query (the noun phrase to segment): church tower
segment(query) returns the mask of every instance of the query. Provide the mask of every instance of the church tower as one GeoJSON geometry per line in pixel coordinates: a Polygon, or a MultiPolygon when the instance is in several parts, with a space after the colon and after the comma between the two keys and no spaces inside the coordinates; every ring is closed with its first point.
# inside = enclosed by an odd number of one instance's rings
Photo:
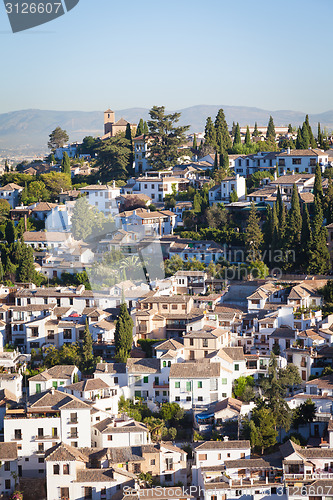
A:
{"type": "Polygon", "coordinates": [[[110,109],[109,109],[104,112],[104,133],[105,135],[109,133],[111,133],[111,137],[112,135],[112,126],[115,122],[115,112],[110,109]]]}

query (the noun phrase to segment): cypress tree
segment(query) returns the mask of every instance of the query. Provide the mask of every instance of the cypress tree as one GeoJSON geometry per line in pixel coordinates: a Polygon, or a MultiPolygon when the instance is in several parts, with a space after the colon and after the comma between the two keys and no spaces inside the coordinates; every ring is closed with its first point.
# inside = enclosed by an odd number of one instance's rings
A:
{"type": "Polygon", "coordinates": [[[307,272],[309,264],[310,252],[312,245],[312,233],[309,214],[308,209],[306,203],[303,212],[302,220],[301,241],[301,253],[300,251],[301,259],[301,264],[303,271],[307,272]]]}
{"type": "Polygon", "coordinates": [[[251,144],[251,138],[249,128],[249,126],[247,126],[245,138],[245,145],[248,146],[251,144]]]}
{"type": "Polygon", "coordinates": [[[266,138],[267,140],[271,141],[275,141],[275,138],[276,136],[274,122],[272,116],[270,116],[267,129],[266,138]]]}
{"type": "Polygon", "coordinates": [[[67,152],[64,152],[63,155],[63,157],[61,165],[61,171],[66,174],[71,175],[71,173],[70,160],[68,155],[67,152]]]}
{"type": "Polygon", "coordinates": [[[283,208],[283,203],[281,193],[280,186],[278,185],[276,201],[277,216],[278,216],[280,223],[281,221],[282,214],[283,208]]]}
{"type": "Polygon", "coordinates": [[[288,242],[287,247],[294,250],[297,253],[299,249],[300,235],[302,220],[300,209],[299,197],[297,189],[296,184],[293,185],[293,190],[291,202],[291,207],[288,214],[288,231],[286,235],[288,242]]]}
{"type": "Polygon", "coordinates": [[[215,152],[214,163],[214,171],[218,170],[219,165],[218,162],[218,156],[217,152],[215,152]]]}
{"type": "Polygon", "coordinates": [[[279,220],[279,236],[280,248],[283,249],[285,245],[286,231],[286,218],[287,220],[286,213],[286,208],[284,204],[282,204],[281,213],[279,220]]]}
{"type": "Polygon", "coordinates": [[[329,268],[329,263],[330,259],[329,252],[327,246],[327,229],[323,225],[323,214],[320,196],[318,194],[315,198],[314,209],[314,214],[312,230],[312,244],[310,253],[309,272],[318,274],[322,274],[327,272],[329,268]]]}
{"type": "Polygon", "coordinates": [[[241,143],[240,127],[238,121],[237,123],[235,133],[233,144],[233,146],[240,145],[241,143]]]}
{"type": "Polygon", "coordinates": [[[259,137],[260,134],[257,126],[257,122],[255,122],[255,125],[254,130],[252,134],[253,137],[259,137]]]}
{"type": "Polygon", "coordinates": [[[93,343],[92,336],[89,329],[88,321],[86,318],[85,328],[84,332],[82,345],[81,350],[81,364],[80,369],[86,373],[93,372],[94,366],[93,343]]]}
{"type": "Polygon", "coordinates": [[[318,122],[318,125],[317,140],[319,148],[323,149],[323,135],[321,129],[320,122],[318,122]]]}
{"type": "Polygon", "coordinates": [[[141,118],[138,125],[136,130],[136,134],[135,136],[137,137],[144,134],[144,126],[143,119],[141,118]]]}
{"type": "Polygon", "coordinates": [[[224,153],[220,155],[220,168],[224,170],[226,172],[224,173],[229,173],[229,157],[227,152],[224,152],[224,153]]]}
{"type": "Polygon", "coordinates": [[[220,134],[220,141],[219,148],[220,148],[219,152],[221,153],[225,150],[227,150],[231,149],[232,145],[229,133],[228,127],[223,109],[220,109],[217,114],[214,125],[215,127],[216,132],[216,136],[218,139],[220,134]]]}
{"type": "Polygon", "coordinates": [[[202,208],[202,203],[203,201],[201,196],[199,192],[195,193],[193,201],[193,211],[196,213],[200,213],[202,208]]]}
{"type": "Polygon", "coordinates": [[[249,253],[248,258],[249,261],[254,261],[260,258],[260,254],[259,250],[262,244],[263,240],[263,234],[260,227],[259,222],[259,218],[257,214],[257,210],[254,202],[252,202],[247,225],[245,233],[245,245],[248,252],[249,253]]]}
{"type": "Polygon", "coordinates": [[[120,310],[116,325],[115,335],[115,339],[116,355],[123,357],[124,363],[128,357],[129,357],[133,342],[133,322],[129,314],[125,303],[120,304],[120,310]]]}
{"type": "Polygon", "coordinates": [[[5,240],[7,241],[8,245],[12,245],[14,242],[16,238],[16,232],[14,224],[12,220],[8,220],[6,224],[5,231],[5,240]]]}
{"type": "Polygon", "coordinates": [[[233,137],[235,136],[236,126],[235,122],[233,120],[233,123],[231,133],[232,137],[233,137]]]}
{"type": "Polygon", "coordinates": [[[193,141],[193,147],[192,145],[193,149],[195,149],[196,151],[197,147],[197,141],[196,134],[194,134],[193,141]]]}
{"type": "Polygon", "coordinates": [[[21,259],[18,265],[17,272],[17,280],[22,283],[29,283],[34,282],[36,277],[36,273],[34,265],[34,261],[33,252],[32,248],[26,245],[22,245],[22,250],[21,259]]]}
{"type": "Polygon", "coordinates": [[[315,171],[315,177],[313,193],[315,198],[318,194],[320,198],[322,201],[323,197],[322,176],[321,168],[319,164],[320,163],[317,163],[315,171]]]}
{"type": "Polygon", "coordinates": [[[328,182],[328,186],[327,190],[323,199],[323,208],[324,216],[326,220],[326,224],[329,224],[333,222],[333,185],[331,177],[329,177],[328,182]]]}
{"type": "Polygon", "coordinates": [[[129,123],[127,123],[126,128],[125,135],[125,139],[127,139],[130,143],[130,150],[131,152],[129,156],[128,163],[127,171],[130,173],[131,173],[133,169],[134,157],[134,149],[132,136],[132,132],[131,127],[129,123]]]}
{"type": "Polygon", "coordinates": [[[310,144],[310,138],[308,128],[305,122],[304,121],[301,132],[303,148],[301,149],[308,149],[310,144]]]}
{"type": "Polygon", "coordinates": [[[297,132],[296,145],[296,149],[305,149],[304,146],[303,141],[302,132],[299,126],[297,132]]]}
{"type": "Polygon", "coordinates": [[[312,148],[316,148],[317,146],[315,139],[313,135],[312,129],[310,124],[309,121],[309,117],[307,113],[304,124],[305,123],[308,130],[309,140],[309,144],[312,148]]]}
{"type": "Polygon", "coordinates": [[[212,146],[215,150],[216,146],[216,131],[213,123],[211,117],[208,117],[206,122],[205,131],[205,144],[212,146]]]}
{"type": "Polygon", "coordinates": [[[290,123],[288,126],[288,133],[292,133],[293,131],[292,126],[290,123]]]}
{"type": "Polygon", "coordinates": [[[148,126],[146,121],[144,121],[143,128],[143,134],[145,135],[149,135],[149,131],[148,126]]]}
{"type": "Polygon", "coordinates": [[[271,222],[272,245],[272,247],[273,251],[279,247],[279,224],[276,204],[274,203],[272,211],[271,222]]]}
{"type": "Polygon", "coordinates": [[[55,164],[56,162],[54,154],[52,153],[50,156],[49,160],[50,164],[55,164]]]}

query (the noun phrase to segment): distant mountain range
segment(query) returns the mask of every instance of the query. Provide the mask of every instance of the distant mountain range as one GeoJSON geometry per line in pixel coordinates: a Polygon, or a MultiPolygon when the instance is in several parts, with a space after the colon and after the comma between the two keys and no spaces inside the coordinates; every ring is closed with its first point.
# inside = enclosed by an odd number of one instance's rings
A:
{"type": "MultiPolygon", "coordinates": [[[[2,156],[8,153],[9,156],[19,153],[30,153],[47,151],[47,143],[49,134],[55,127],[59,126],[68,131],[71,142],[80,141],[87,135],[98,136],[103,135],[103,111],[88,112],[80,111],[56,111],[29,109],[0,114],[0,152],[2,156]]],[[[210,105],[198,105],[178,110],[181,114],[180,124],[189,125],[192,132],[203,132],[207,117],[210,116],[214,119],[219,109],[223,107],[230,129],[233,121],[239,122],[241,126],[252,125],[256,122],[261,126],[267,125],[270,114],[272,115],[276,126],[284,126],[290,123],[295,127],[304,121],[305,114],[301,112],[286,110],[271,111],[262,109],[242,106],[210,105]]],[[[133,123],[138,123],[141,117],[145,120],[149,119],[148,108],[130,108],[122,110],[115,110],[116,121],[122,117],[133,123]]],[[[329,129],[333,129],[333,110],[321,113],[309,115],[314,133],[316,133],[318,121],[329,129]]]]}

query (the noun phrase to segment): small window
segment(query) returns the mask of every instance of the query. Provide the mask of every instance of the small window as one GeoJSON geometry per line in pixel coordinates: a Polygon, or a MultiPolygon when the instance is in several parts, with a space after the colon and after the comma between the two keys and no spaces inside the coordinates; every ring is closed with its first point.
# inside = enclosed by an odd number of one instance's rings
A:
{"type": "Polygon", "coordinates": [[[198,381],[198,388],[201,389],[203,387],[202,382],[203,381],[198,381]]]}
{"type": "Polygon", "coordinates": [[[175,399],[176,402],[180,402],[180,397],[178,396],[176,396],[175,399]]]}
{"type": "Polygon", "coordinates": [[[63,467],[63,474],[65,475],[69,475],[70,471],[69,473],[69,464],[64,464],[63,467]]]}
{"type": "Polygon", "coordinates": [[[175,388],[180,388],[180,382],[178,381],[179,382],[175,382],[175,388]]]}
{"type": "Polygon", "coordinates": [[[112,435],[108,435],[108,441],[112,441],[112,435]]]}
{"type": "Polygon", "coordinates": [[[10,471],[10,462],[8,461],[4,463],[4,470],[6,471],[10,471]]]}
{"type": "Polygon", "coordinates": [[[146,383],[148,383],[148,376],[144,376],[143,378],[143,382],[146,383]]]}
{"type": "Polygon", "coordinates": [[[10,479],[6,479],[5,482],[5,488],[6,490],[10,490],[11,488],[11,481],[10,479]]]}
{"type": "Polygon", "coordinates": [[[153,459],[150,461],[150,465],[155,465],[155,459],[153,459]]]}
{"type": "Polygon", "coordinates": [[[53,467],[53,474],[55,475],[59,475],[60,473],[60,468],[59,464],[54,464],[53,467]]]}
{"type": "Polygon", "coordinates": [[[239,364],[235,364],[235,368],[234,366],[235,371],[239,371],[239,364]]]}

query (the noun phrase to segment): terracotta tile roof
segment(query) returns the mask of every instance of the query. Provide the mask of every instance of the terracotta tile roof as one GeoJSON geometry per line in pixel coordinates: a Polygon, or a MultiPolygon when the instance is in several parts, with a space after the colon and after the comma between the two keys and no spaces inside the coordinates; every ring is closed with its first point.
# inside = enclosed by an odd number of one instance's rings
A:
{"type": "Polygon", "coordinates": [[[16,460],[17,458],[17,443],[5,442],[0,442],[0,460],[16,460]]]}
{"type": "Polygon", "coordinates": [[[236,361],[245,360],[245,358],[244,354],[243,347],[225,347],[222,349],[232,360],[236,361]]]}
{"type": "Polygon", "coordinates": [[[100,378],[95,378],[79,382],[66,386],[66,390],[67,389],[75,391],[84,392],[93,390],[104,389],[109,388],[110,386],[100,378]]]}
{"type": "Polygon", "coordinates": [[[82,469],[77,470],[75,483],[92,483],[96,482],[105,483],[116,482],[116,479],[114,479],[114,469],[82,469]]]}
{"type": "Polygon", "coordinates": [[[133,421],[121,426],[115,427],[113,419],[107,418],[100,422],[99,422],[92,427],[96,428],[100,432],[104,434],[119,433],[148,432],[148,428],[143,424],[139,422],[133,421]]]}
{"type": "Polygon", "coordinates": [[[258,469],[258,468],[263,469],[272,468],[270,463],[265,460],[261,458],[257,458],[259,459],[250,459],[232,460],[228,460],[224,461],[224,464],[226,468],[244,468],[249,469],[253,468],[258,469]]]}
{"type": "MultiPolygon", "coordinates": [[[[331,375],[327,375],[320,378],[314,379],[310,381],[307,381],[306,384],[308,386],[312,385],[316,386],[320,389],[328,389],[333,390],[333,374],[329,374],[331,375]]],[[[308,396],[311,398],[311,395],[308,396]]]]}
{"type": "Polygon", "coordinates": [[[121,373],[123,374],[126,373],[126,364],[124,363],[98,363],[96,367],[95,374],[108,373],[114,374],[121,373]]]}
{"type": "Polygon", "coordinates": [[[126,364],[128,373],[133,374],[159,373],[160,369],[160,361],[155,358],[149,358],[137,359],[129,358],[126,364]]]}
{"type": "Polygon", "coordinates": [[[47,450],[45,453],[45,461],[55,461],[59,462],[64,461],[64,462],[71,461],[80,461],[85,463],[89,461],[88,457],[84,454],[77,448],[71,446],[62,442],[61,442],[47,450]]]}
{"type": "Polygon", "coordinates": [[[195,446],[195,450],[200,450],[231,449],[247,449],[251,447],[250,442],[249,440],[228,440],[226,441],[206,441],[193,445],[195,446]]]}
{"type": "Polygon", "coordinates": [[[180,363],[175,363],[171,365],[170,370],[169,378],[183,378],[187,379],[194,378],[204,378],[219,377],[220,375],[221,366],[220,363],[194,362],[184,362],[180,363]]]}
{"type": "Polygon", "coordinates": [[[29,397],[28,404],[28,411],[30,410],[32,412],[38,409],[42,410],[45,409],[59,410],[67,408],[91,408],[87,404],[83,402],[79,399],[72,395],[67,394],[61,391],[50,389],[49,391],[31,396],[29,397]]]}
{"type": "Polygon", "coordinates": [[[171,350],[175,350],[182,349],[184,346],[181,340],[176,339],[170,339],[163,342],[154,344],[155,351],[156,350],[164,350],[168,351],[171,350]]]}
{"type": "Polygon", "coordinates": [[[70,233],[46,231],[48,232],[42,231],[27,231],[29,232],[24,232],[23,237],[24,241],[27,242],[45,242],[49,241],[56,242],[62,242],[67,241],[70,237],[70,233]]]}

